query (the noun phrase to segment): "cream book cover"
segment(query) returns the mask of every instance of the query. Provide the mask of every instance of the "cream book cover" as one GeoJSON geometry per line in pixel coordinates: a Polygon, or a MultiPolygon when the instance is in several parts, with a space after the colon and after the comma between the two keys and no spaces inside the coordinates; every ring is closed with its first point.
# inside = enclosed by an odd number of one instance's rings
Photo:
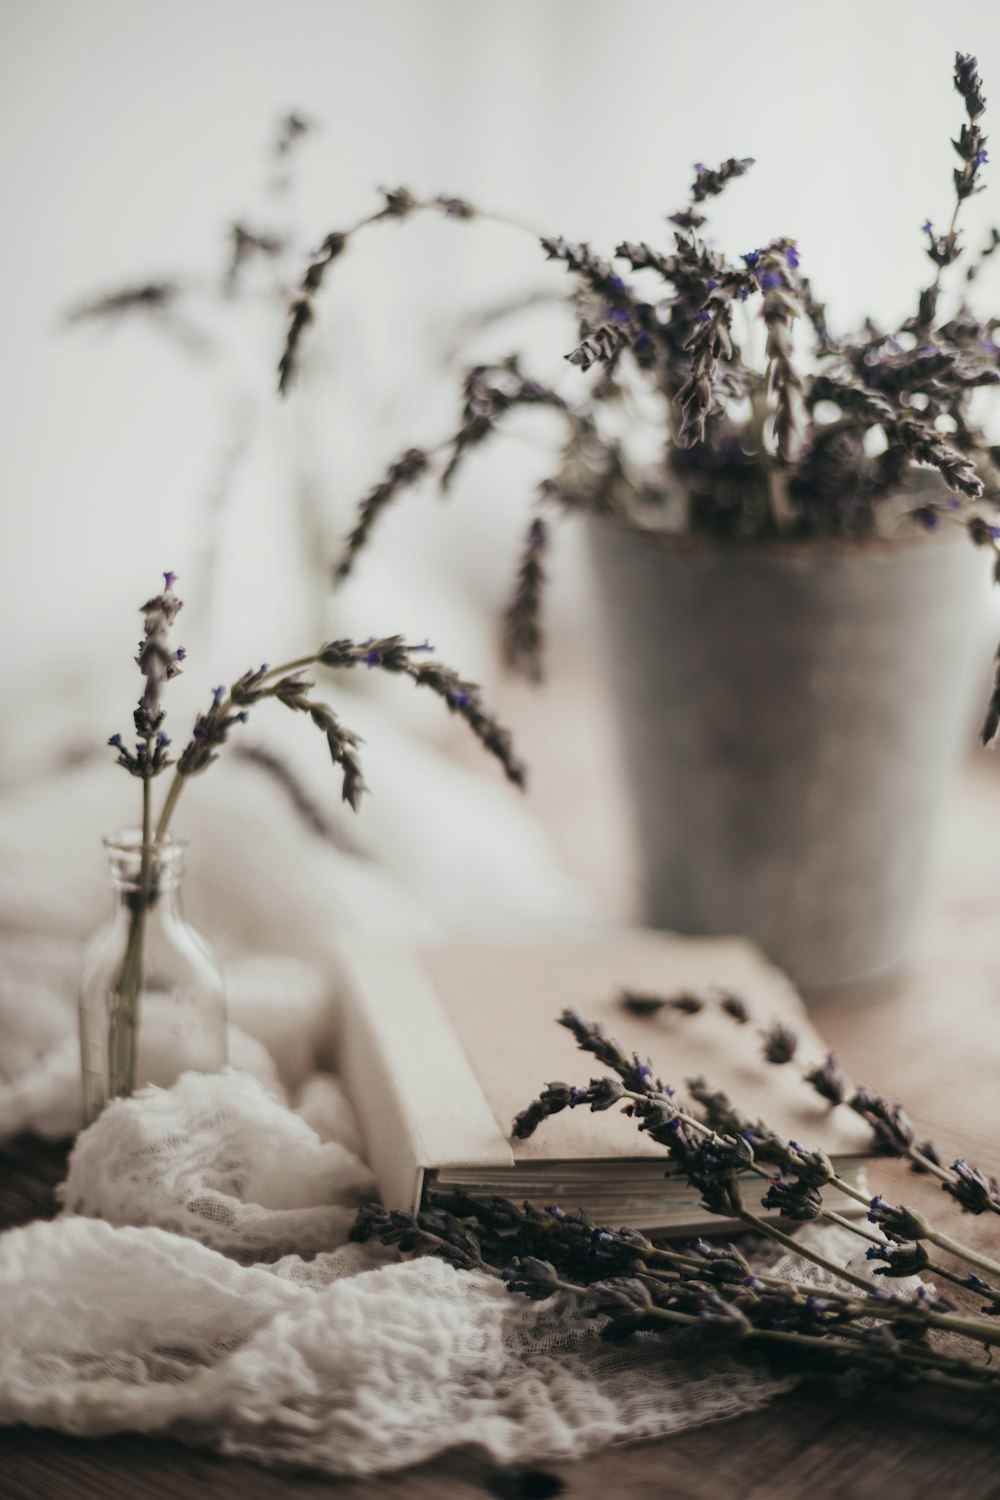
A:
{"type": "Polygon", "coordinates": [[[626,932],[585,939],[512,944],[468,941],[411,949],[350,937],[338,943],[344,995],[339,1066],[358,1115],[385,1204],[414,1210],[434,1183],[584,1210],[616,1224],[681,1232],[720,1224],[700,1210],[697,1193],[671,1171],[663,1151],[617,1112],[563,1111],[523,1142],[510,1139],[512,1120],[552,1080],[583,1085],[603,1070],[556,1021],[563,1008],[575,1007],[641,1056],[684,1097],[686,1079],[702,1074],[752,1117],[761,1116],[784,1135],[829,1152],[847,1177],[859,1175],[870,1146],[867,1128],[845,1110],[833,1110],[802,1083],[798,1067],[769,1065],[762,1060],[758,1027],[780,1020],[797,1032],[802,1061],[821,1062],[826,1050],[790,982],[745,940],[686,938],[655,932],[626,932]],[[755,1021],[739,1027],[715,1005],[690,1018],[666,1010],[649,1019],[631,1015],[620,1003],[622,988],[661,994],[713,986],[734,992],[745,1001],[755,1021]]]}

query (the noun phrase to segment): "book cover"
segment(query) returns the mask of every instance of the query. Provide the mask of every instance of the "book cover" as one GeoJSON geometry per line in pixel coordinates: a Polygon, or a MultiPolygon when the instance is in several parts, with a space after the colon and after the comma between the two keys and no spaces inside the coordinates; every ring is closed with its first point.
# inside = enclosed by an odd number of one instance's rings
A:
{"type": "Polygon", "coordinates": [[[593,1215],[647,1228],[693,1229],[712,1222],[698,1206],[698,1194],[669,1171],[663,1150],[617,1112],[564,1111],[523,1142],[509,1136],[513,1119],[552,1079],[583,1085],[602,1067],[580,1051],[556,1017],[569,1005],[601,1023],[628,1049],[650,1058],[655,1072],[684,1095],[685,1079],[702,1074],[752,1117],[762,1116],[782,1134],[827,1151],[847,1174],[858,1174],[869,1147],[865,1124],[844,1110],[833,1110],[802,1083],[798,1066],[775,1067],[762,1060],[759,1027],[779,1020],[797,1033],[803,1062],[821,1062],[825,1048],[790,982],[744,940],[688,938],[653,932],[627,932],[587,939],[529,943],[459,942],[409,949],[347,937],[339,946],[344,994],[340,1063],[346,1087],[358,1112],[383,1199],[389,1206],[415,1209],[433,1182],[585,1209],[593,1215]],[[666,1010],[651,1018],[636,1017],[621,1006],[622,988],[662,994],[713,987],[732,991],[745,1001],[755,1021],[740,1027],[714,1005],[689,1018],[666,1010]]]}

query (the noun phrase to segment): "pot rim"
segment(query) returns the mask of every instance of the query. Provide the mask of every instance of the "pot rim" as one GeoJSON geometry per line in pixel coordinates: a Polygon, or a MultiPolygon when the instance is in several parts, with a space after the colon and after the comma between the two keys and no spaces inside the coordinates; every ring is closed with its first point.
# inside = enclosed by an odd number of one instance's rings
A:
{"type": "Polygon", "coordinates": [[[634,538],[658,551],[701,558],[736,553],[794,557],[853,556],[868,554],[887,555],[928,547],[960,544],[971,549],[973,545],[964,528],[948,527],[938,531],[911,529],[890,534],[882,533],[851,537],[830,536],[802,537],[711,537],[642,526],[615,516],[592,514],[586,519],[596,527],[618,536],[634,538]]]}

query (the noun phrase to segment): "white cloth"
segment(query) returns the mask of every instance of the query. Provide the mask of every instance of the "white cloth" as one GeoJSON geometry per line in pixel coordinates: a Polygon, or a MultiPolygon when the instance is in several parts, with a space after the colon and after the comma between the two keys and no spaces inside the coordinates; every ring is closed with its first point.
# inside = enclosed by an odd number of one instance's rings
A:
{"type": "MultiPolygon", "coordinates": [[[[230,1070],[219,1076],[185,1075],[169,1092],[152,1088],[113,1106],[77,1141],[63,1193],[68,1212],[56,1222],[31,1224],[0,1236],[0,1418],[86,1435],[123,1431],[161,1432],[268,1463],[298,1463],[335,1473],[370,1473],[418,1462],[455,1445],[472,1444],[504,1463],[572,1457],[613,1441],[666,1433],[758,1408],[790,1384],[751,1360],[700,1351],[685,1333],[607,1344],[571,1298],[538,1304],[510,1294],[495,1280],[426,1258],[402,1263],[385,1247],[345,1244],[355,1205],[373,1185],[365,1165],[339,1141],[323,1141],[300,1117],[272,1098],[258,1081],[230,1070]]],[[[338,1113],[344,1107],[333,1080],[313,1080],[311,1088],[331,1090],[338,1113]]]]}

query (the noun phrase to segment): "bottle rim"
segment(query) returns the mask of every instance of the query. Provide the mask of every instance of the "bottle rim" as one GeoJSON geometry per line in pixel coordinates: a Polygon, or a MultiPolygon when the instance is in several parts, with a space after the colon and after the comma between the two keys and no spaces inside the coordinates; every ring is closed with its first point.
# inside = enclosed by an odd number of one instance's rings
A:
{"type": "Polygon", "coordinates": [[[180,853],[188,848],[190,840],[188,835],[167,834],[160,840],[150,842],[144,845],[141,828],[133,826],[112,831],[103,836],[102,844],[109,852],[124,855],[142,853],[144,848],[161,858],[172,853],[180,853]]]}

